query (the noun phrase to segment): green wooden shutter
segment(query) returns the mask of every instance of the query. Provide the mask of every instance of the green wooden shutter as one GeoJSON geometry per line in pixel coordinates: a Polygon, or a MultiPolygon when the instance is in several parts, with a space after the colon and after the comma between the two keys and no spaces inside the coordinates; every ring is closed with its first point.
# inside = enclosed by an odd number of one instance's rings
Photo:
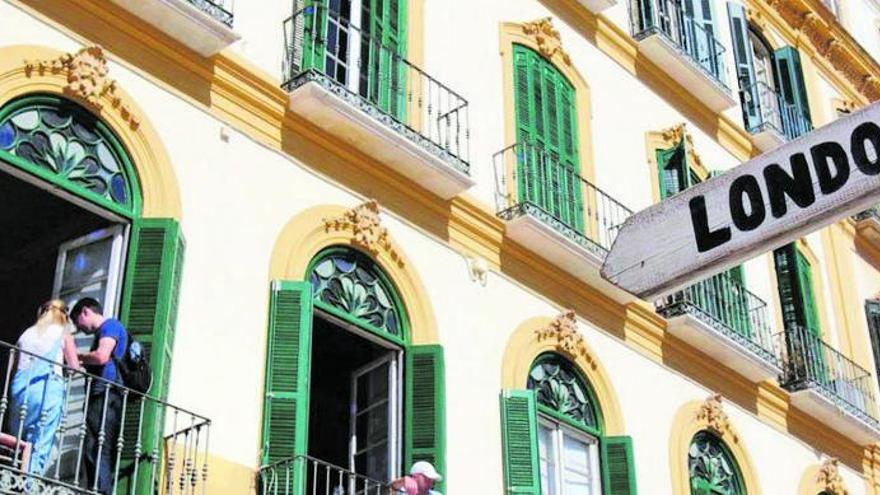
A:
{"type": "Polygon", "coordinates": [[[666,149],[660,149],[656,150],[656,156],[658,167],[658,172],[661,200],[665,199],[686,189],[689,185],[689,170],[687,166],[685,139],[682,139],[676,146],[666,149]]]}
{"type": "Polygon", "coordinates": [[[603,490],[604,495],[637,495],[635,468],[631,436],[613,436],[611,437],[603,437],[600,442],[603,490]]]}
{"type": "Polygon", "coordinates": [[[538,444],[537,405],[535,392],[531,390],[504,390],[500,399],[501,412],[502,440],[505,493],[516,493],[541,495],[541,487],[538,444]]]}
{"type": "Polygon", "coordinates": [[[797,276],[797,263],[795,257],[795,246],[791,244],[774,250],[774,258],[777,280],[777,284],[784,324],[787,329],[805,325],[800,292],[800,282],[797,276]]]}
{"type": "Polygon", "coordinates": [[[795,249],[797,272],[802,300],[804,326],[817,336],[821,335],[820,321],[814,295],[812,276],[812,270],[808,260],[799,250],[795,249]]]}
{"type": "Polygon", "coordinates": [[[733,49],[737,70],[737,76],[740,90],[741,104],[744,121],[747,130],[753,132],[761,125],[760,100],[756,83],[757,79],[753,59],[753,49],[750,38],[747,17],[745,9],[741,4],[729,1],[727,5],[733,44],[733,49]]]}
{"type": "MultiPolygon", "coordinates": [[[[262,431],[262,461],[264,465],[307,454],[312,320],[313,316],[311,287],[308,282],[274,281],[271,286],[269,314],[262,431]]],[[[291,484],[284,493],[299,494],[304,488],[306,463],[298,462],[293,465],[291,484]]]]}
{"type": "MultiPolygon", "coordinates": [[[[305,0],[304,5],[301,11],[294,11],[294,21],[293,32],[289,33],[291,37],[287,43],[296,43],[300,28],[302,32],[302,54],[301,65],[303,71],[313,69],[323,73],[326,65],[326,43],[328,16],[337,14],[330,14],[328,7],[318,0],[305,0]]],[[[298,2],[294,2],[294,8],[300,7],[298,2]]]]}
{"type": "MultiPolygon", "coordinates": [[[[130,242],[121,309],[121,320],[131,336],[144,345],[153,373],[153,384],[149,392],[151,396],[166,400],[170,381],[179,294],[185,244],[179,225],[174,219],[136,219],[131,228],[130,242]]],[[[161,452],[166,408],[150,400],[143,404],[143,415],[140,419],[140,401],[133,398],[126,407],[126,425],[135,425],[141,418],[141,451],[146,453],[161,452]]],[[[128,462],[133,461],[138,432],[129,426],[123,433],[123,458],[128,462]]],[[[149,465],[142,460],[137,474],[139,486],[148,486],[150,473],[149,465]]]]}
{"type": "Polygon", "coordinates": [[[873,353],[875,368],[875,379],[880,381],[880,301],[876,300],[865,300],[865,310],[869,335],[871,345],[873,353]]]}
{"type": "Polygon", "coordinates": [[[717,78],[721,76],[719,55],[716,51],[715,29],[713,5],[711,0],[683,0],[683,5],[685,14],[683,32],[685,39],[684,46],[697,60],[699,64],[717,78]]]}
{"type": "MultiPolygon", "coordinates": [[[[782,101],[796,110],[805,121],[807,128],[801,130],[806,131],[811,125],[811,121],[806,86],[804,80],[799,53],[795,47],[787,46],[775,51],[774,60],[776,69],[775,76],[779,95],[782,101]]],[[[791,120],[797,117],[783,110],[783,124],[787,129],[804,127],[799,123],[791,120]]]]}
{"type": "Polygon", "coordinates": [[[409,468],[415,461],[424,460],[431,462],[443,478],[437,489],[442,492],[447,478],[445,458],[445,370],[442,346],[437,345],[408,346],[405,352],[406,360],[405,372],[406,376],[405,403],[405,467],[409,468]]]}

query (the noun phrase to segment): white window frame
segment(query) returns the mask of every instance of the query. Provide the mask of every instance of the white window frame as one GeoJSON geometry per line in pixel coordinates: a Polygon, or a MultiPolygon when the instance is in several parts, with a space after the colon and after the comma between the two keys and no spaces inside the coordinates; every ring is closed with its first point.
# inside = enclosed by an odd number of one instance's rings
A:
{"type": "Polygon", "coordinates": [[[118,308],[125,257],[125,249],[128,231],[127,225],[116,225],[98,230],[88,234],[63,243],[59,247],[52,293],[53,298],[60,298],[63,272],[68,253],[77,248],[111,237],[113,238],[110,261],[106,278],[107,283],[104,298],[101,302],[105,316],[114,317],[118,315],[118,308]]]}
{"type": "MultiPolygon", "coordinates": [[[[552,445],[548,447],[548,455],[553,456],[553,463],[555,467],[555,486],[550,488],[553,495],[565,495],[563,491],[565,470],[563,450],[565,436],[571,437],[588,445],[588,454],[590,466],[591,482],[590,490],[592,495],[602,495],[600,463],[599,442],[598,438],[584,431],[569,426],[544,414],[538,413],[539,426],[543,426],[552,430],[552,445]]],[[[541,480],[542,486],[545,480],[541,480]]]]}

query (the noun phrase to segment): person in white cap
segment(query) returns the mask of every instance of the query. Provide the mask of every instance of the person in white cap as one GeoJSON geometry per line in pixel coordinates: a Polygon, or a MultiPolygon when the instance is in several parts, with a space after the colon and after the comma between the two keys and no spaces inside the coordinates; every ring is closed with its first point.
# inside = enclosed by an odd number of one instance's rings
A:
{"type": "Polygon", "coordinates": [[[424,461],[417,461],[412,465],[409,475],[393,481],[391,485],[392,489],[399,493],[403,493],[407,495],[441,495],[440,493],[432,489],[435,482],[440,481],[442,477],[430,462],[424,461]]]}

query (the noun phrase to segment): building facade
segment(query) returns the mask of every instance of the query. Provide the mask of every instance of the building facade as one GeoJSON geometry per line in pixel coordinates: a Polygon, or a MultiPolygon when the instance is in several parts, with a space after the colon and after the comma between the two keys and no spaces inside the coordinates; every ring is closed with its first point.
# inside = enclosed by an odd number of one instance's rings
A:
{"type": "MultiPolygon", "coordinates": [[[[640,300],[603,280],[598,272],[620,226],[635,212],[880,99],[880,6],[872,0],[448,0],[231,1],[227,0],[5,0],[0,3],[0,187],[3,204],[0,276],[9,307],[1,316],[7,387],[0,405],[0,492],[61,486],[61,493],[94,493],[99,471],[108,470],[116,493],[387,494],[387,483],[427,459],[443,474],[441,493],[752,495],[880,494],[880,209],[865,211],[656,301],[640,300]],[[84,410],[100,381],[75,370],[60,373],[66,390],[58,430],[39,423],[54,441],[44,471],[33,468],[40,447],[15,420],[29,414],[10,384],[26,354],[14,347],[38,305],[54,296],[70,301],[93,296],[147,348],[154,382],[146,396],[114,384],[105,390],[124,398],[118,436],[105,418],[91,434],[84,410]],[[89,473],[83,439],[94,433],[116,460],[89,473]]],[[[77,346],[89,347],[92,338],[77,333],[77,346]]]]}

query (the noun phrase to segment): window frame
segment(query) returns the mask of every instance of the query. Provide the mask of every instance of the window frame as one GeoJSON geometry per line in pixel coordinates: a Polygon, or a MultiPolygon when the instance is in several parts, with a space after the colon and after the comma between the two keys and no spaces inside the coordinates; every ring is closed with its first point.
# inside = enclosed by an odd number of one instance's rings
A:
{"type": "Polygon", "coordinates": [[[553,495],[564,495],[564,479],[566,471],[564,453],[564,440],[566,435],[587,445],[587,452],[589,465],[589,472],[585,474],[590,478],[590,490],[593,495],[602,495],[602,471],[600,446],[601,436],[590,433],[587,428],[573,426],[553,415],[548,414],[548,411],[539,404],[537,416],[538,428],[538,439],[539,445],[538,454],[540,485],[543,490],[545,480],[541,469],[543,461],[540,448],[541,428],[547,428],[551,430],[552,442],[552,451],[555,456],[555,486],[552,491],[553,495]]]}

